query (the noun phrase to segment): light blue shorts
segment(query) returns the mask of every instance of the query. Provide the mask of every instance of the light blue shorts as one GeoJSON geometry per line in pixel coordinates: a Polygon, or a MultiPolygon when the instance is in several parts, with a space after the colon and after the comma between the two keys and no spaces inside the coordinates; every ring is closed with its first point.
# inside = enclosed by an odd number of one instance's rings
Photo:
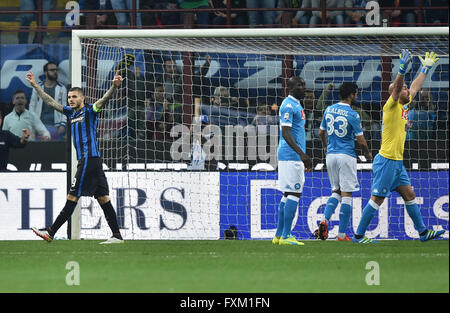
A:
{"type": "Polygon", "coordinates": [[[304,165],[302,161],[278,161],[278,183],[280,191],[285,192],[302,193],[303,187],[305,182],[304,165]]]}
{"type": "Polygon", "coordinates": [[[392,160],[385,158],[379,154],[377,154],[374,159],[372,166],[373,176],[371,192],[372,195],[382,197],[386,197],[399,186],[406,185],[411,185],[407,172],[402,160],[392,160]]]}

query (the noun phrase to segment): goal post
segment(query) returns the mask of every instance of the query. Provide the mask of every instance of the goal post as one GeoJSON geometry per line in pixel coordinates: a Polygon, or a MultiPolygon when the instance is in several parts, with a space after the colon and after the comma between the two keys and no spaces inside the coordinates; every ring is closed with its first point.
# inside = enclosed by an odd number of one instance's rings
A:
{"type": "MultiPolygon", "coordinates": [[[[71,64],[72,86],[82,86],[90,103],[100,98],[109,87],[114,71],[119,69],[126,79],[98,118],[99,146],[110,188],[110,194],[125,239],[222,239],[224,231],[234,225],[241,239],[267,239],[274,235],[281,193],[277,189],[277,166],[276,151],[279,135],[277,109],[287,94],[287,81],[292,74],[305,78],[307,93],[301,101],[306,113],[307,152],[314,160],[314,171],[306,175],[305,186],[292,232],[301,239],[307,239],[315,229],[331,191],[317,130],[325,107],[338,101],[337,87],[344,81],[355,81],[361,90],[358,100],[365,134],[373,154],[378,152],[381,136],[381,107],[388,96],[387,90],[397,71],[400,50],[404,48],[411,50],[413,60],[405,77],[408,86],[420,70],[419,56],[424,56],[427,51],[436,51],[440,59],[425,81],[423,91],[412,104],[404,161],[411,178],[426,224],[448,230],[448,99],[448,27],[358,27],[348,28],[210,29],[126,30],[72,30],[71,64]],[[433,105],[427,107],[425,98],[433,105]]],[[[384,239],[413,239],[417,236],[398,195],[393,193],[369,228],[368,236],[384,239]]],[[[111,234],[99,205],[92,199],[82,198],[72,218],[71,229],[72,239],[100,239],[111,234]]],[[[358,156],[358,178],[362,190],[354,194],[352,223],[349,228],[349,235],[356,229],[363,207],[370,197],[371,164],[358,156]]],[[[330,238],[337,236],[338,208],[330,224],[330,238]]],[[[76,168],[76,158],[71,166],[76,168]]]]}

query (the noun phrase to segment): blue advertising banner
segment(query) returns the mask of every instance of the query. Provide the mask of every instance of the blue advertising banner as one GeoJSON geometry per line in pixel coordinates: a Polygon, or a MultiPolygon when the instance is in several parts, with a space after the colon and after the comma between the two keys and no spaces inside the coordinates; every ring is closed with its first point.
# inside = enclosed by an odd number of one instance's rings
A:
{"type": "MultiPolygon", "coordinates": [[[[273,97],[276,101],[281,95],[281,86],[282,60],[281,56],[272,56],[248,54],[223,54],[213,53],[211,65],[206,77],[210,79],[212,86],[226,86],[231,87],[231,95],[238,97],[273,97]]],[[[305,78],[306,87],[319,91],[327,87],[328,83],[333,82],[336,86],[345,81],[355,81],[361,89],[358,101],[370,103],[381,101],[381,57],[351,56],[305,56],[299,55],[294,57],[293,63],[295,74],[305,78]]],[[[42,80],[43,74],[42,67],[49,61],[55,62],[59,68],[59,80],[64,84],[70,84],[70,70],[69,65],[70,49],[69,45],[57,44],[41,45],[37,44],[17,45],[0,45],[0,102],[9,103],[15,90],[20,89],[24,90],[29,97],[31,89],[25,78],[26,73],[31,69],[42,80]]],[[[136,57],[136,64],[142,73],[149,70],[162,71],[163,59],[170,55],[160,52],[153,53],[150,58],[146,59],[142,50],[109,49],[105,47],[98,47],[98,71],[99,85],[102,81],[108,81],[114,67],[121,59],[125,53],[133,53],[136,57]]],[[[445,102],[448,98],[448,93],[441,89],[448,89],[449,76],[448,63],[448,58],[441,57],[438,63],[427,77],[422,88],[429,88],[439,93],[435,99],[445,102]]],[[[405,80],[408,84],[420,72],[421,64],[418,58],[414,58],[412,63],[405,76],[405,80]]],[[[195,55],[195,65],[200,67],[204,62],[204,53],[195,55]]],[[[179,52],[171,56],[175,59],[180,70],[182,66],[182,60],[179,52]]],[[[393,59],[392,74],[398,73],[399,59],[393,59]]],[[[333,91],[332,99],[338,99],[337,90],[333,91]]],[[[100,84],[99,88],[105,87],[100,84]]]]}
{"type": "MultiPolygon", "coordinates": [[[[236,226],[239,233],[240,239],[268,239],[273,237],[276,230],[278,213],[278,205],[283,193],[277,190],[277,172],[234,172],[232,173],[221,173],[220,216],[221,238],[223,238],[223,232],[231,226],[236,226]]],[[[449,230],[449,189],[448,185],[449,171],[431,171],[429,172],[410,172],[409,175],[424,222],[429,228],[449,230]]],[[[299,204],[298,214],[294,220],[292,233],[298,238],[309,239],[322,218],[326,203],[331,192],[330,186],[326,172],[306,173],[305,185],[299,204]]],[[[366,235],[371,238],[404,240],[417,239],[418,235],[410,218],[406,213],[403,201],[399,194],[393,192],[387,199],[380,209],[379,215],[372,220],[366,235]]],[[[370,198],[371,172],[358,172],[358,179],[361,185],[361,191],[353,193],[353,213],[347,233],[352,236],[358,225],[361,215],[362,209],[370,198]]],[[[329,224],[329,238],[337,237],[339,213],[339,206],[329,224]]],[[[448,240],[448,231],[445,236],[448,240]]]]}
{"type": "Polygon", "coordinates": [[[50,61],[54,62],[59,66],[58,75],[58,80],[66,85],[70,83],[70,68],[69,64],[70,48],[68,44],[50,44],[46,45],[36,44],[12,44],[8,45],[0,45],[0,103],[11,103],[13,92],[19,89],[24,91],[30,100],[32,89],[24,77],[30,70],[34,72],[37,79],[43,80],[45,78],[43,70],[43,66],[50,61]]]}

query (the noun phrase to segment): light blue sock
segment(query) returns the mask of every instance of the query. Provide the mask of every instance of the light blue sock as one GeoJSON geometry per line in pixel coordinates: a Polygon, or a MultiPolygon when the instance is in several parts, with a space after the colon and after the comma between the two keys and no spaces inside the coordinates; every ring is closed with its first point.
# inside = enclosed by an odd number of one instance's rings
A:
{"type": "Polygon", "coordinates": [[[361,220],[357,229],[356,234],[357,235],[364,236],[365,233],[372,219],[377,212],[379,208],[379,207],[374,201],[370,200],[369,201],[368,203],[363,210],[361,220]]]}
{"type": "Polygon", "coordinates": [[[326,207],[324,213],[324,219],[328,222],[335,211],[341,199],[341,197],[340,195],[336,193],[332,193],[327,202],[326,207]]]}
{"type": "Polygon", "coordinates": [[[350,221],[352,210],[352,198],[350,197],[343,197],[342,200],[339,217],[339,233],[345,233],[348,227],[350,221]]]}
{"type": "Polygon", "coordinates": [[[295,197],[296,196],[289,195],[287,198],[286,203],[284,209],[284,225],[282,234],[283,238],[288,238],[291,234],[291,229],[293,220],[298,206],[299,198],[295,197]]]}
{"type": "Polygon", "coordinates": [[[283,196],[281,200],[279,205],[278,216],[278,221],[277,228],[275,236],[279,238],[282,234],[284,226],[284,209],[287,198],[283,196]]]}
{"type": "Polygon", "coordinates": [[[414,225],[418,232],[421,233],[425,231],[426,230],[426,226],[425,226],[421,215],[420,210],[414,198],[414,200],[408,201],[405,202],[406,209],[409,216],[410,216],[414,223],[414,225]]]}

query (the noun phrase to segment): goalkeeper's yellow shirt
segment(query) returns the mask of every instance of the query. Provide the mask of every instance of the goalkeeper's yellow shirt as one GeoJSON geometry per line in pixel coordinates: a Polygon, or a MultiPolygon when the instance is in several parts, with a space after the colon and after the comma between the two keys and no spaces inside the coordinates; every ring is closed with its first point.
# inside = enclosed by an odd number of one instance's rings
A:
{"type": "Polygon", "coordinates": [[[379,151],[379,154],[388,159],[395,160],[403,160],[404,147],[406,136],[406,126],[408,122],[409,106],[412,100],[411,94],[408,103],[402,105],[397,101],[393,100],[392,96],[387,100],[383,108],[382,137],[381,147],[379,151]]]}

